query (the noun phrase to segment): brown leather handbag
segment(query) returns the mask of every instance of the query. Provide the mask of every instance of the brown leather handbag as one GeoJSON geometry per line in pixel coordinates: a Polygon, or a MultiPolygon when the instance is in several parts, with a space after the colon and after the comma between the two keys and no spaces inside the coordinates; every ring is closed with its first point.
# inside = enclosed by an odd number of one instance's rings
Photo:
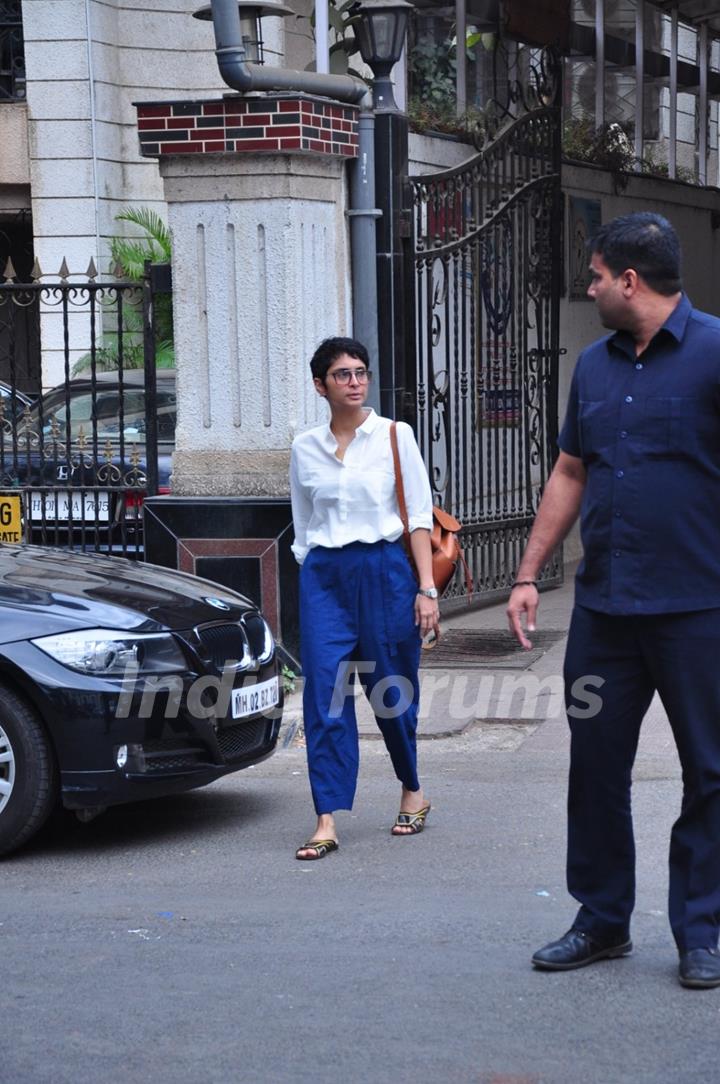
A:
{"type": "MultiPolygon", "coordinates": [[[[432,552],[432,561],[433,581],[440,595],[446,590],[455,572],[458,562],[464,566],[468,597],[473,593],[473,581],[457,535],[462,528],[461,522],[437,505],[433,509],[433,525],[430,537],[432,552]]],[[[396,423],[392,421],[390,429],[390,439],[393,457],[398,505],[403,527],[403,542],[416,575],[417,571],[415,567],[411,549],[409,525],[397,439],[396,423]]]]}

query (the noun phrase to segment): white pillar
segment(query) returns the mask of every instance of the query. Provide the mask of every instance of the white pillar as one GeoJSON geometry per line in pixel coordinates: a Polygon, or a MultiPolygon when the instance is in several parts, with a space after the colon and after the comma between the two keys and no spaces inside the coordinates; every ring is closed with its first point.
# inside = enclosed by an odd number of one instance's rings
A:
{"type": "Polygon", "coordinates": [[[173,280],[176,365],[178,376],[178,421],[173,469],[173,493],[182,496],[279,496],[288,492],[289,446],[296,432],[325,419],[324,406],[312,387],[308,361],[317,343],[328,335],[349,333],[349,269],[344,162],[338,158],[307,155],[257,154],[247,152],[241,155],[209,154],[163,157],[160,162],[173,242],[173,280]]]}

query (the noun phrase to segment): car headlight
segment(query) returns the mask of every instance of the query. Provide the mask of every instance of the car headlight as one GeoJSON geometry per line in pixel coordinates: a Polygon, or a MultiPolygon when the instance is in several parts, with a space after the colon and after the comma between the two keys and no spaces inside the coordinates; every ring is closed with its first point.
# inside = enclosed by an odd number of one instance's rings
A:
{"type": "Polygon", "coordinates": [[[264,630],[263,645],[263,649],[257,660],[260,665],[263,665],[270,661],[275,651],[275,641],[270,627],[267,622],[263,619],[264,630]]]}
{"type": "Polygon", "coordinates": [[[259,613],[249,613],[243,618],[243,622],[251,653],[255,659],[258,665],[264,665],[272,658],[275,648],[274,637],[268,624],[259,613]]]}
{"type": "Polygon", "coordinates": [[[174,637],[168,633],[130,634],[122,630],[89,629],[33,639],[32,643],[64,666],[84,673],[102,676],[122,676],[129,666],[141,673],[159,673],[183,671],[187,669],[187,661],[174,637]]]}

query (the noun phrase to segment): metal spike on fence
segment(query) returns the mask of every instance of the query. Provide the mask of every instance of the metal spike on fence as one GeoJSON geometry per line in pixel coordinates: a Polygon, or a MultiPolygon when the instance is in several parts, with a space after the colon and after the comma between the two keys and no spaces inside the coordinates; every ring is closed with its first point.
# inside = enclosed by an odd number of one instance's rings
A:
{"type": "Polygon", "coordinates": [[[115,278],[121,279],[121,280],[126,278],[125,270],[119,261],[111,268],[111,272],[115,278]]]}
{"type": "Polygon", "coordinates": [[[43,275],[37,256],[34,261],[30,276],[31,281],[37,281],[41,279],[43,275]]]}
{"type": "Polygon", "coordinates": [[[60,278],[61,282],[67,282],[68,277],[70,273],[65,257],[63,257],[62,263],[58,273],[60,278]]]}
{"type": "Polygon", "coordinates": [[[93,258],[91,257],[86,273],[87,278],[91,281],[94,281],[97,277],[98,272],[93,258]]]}
{"type": "Polygon", "coordinates": [[[3,274],[5,281],[9,281],[12,279],[16,278],[16,272],[10,257],[8,257],[6,265],[3,274]]]}

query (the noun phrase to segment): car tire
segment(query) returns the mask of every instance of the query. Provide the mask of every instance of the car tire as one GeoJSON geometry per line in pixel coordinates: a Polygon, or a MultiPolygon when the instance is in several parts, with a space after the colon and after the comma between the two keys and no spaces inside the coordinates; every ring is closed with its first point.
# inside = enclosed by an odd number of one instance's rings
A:
{"type": "Polygon", "coordinates": [[[58,773],[49,739],[36,712],[10,688],[0,683],[0,856],[16,849],[26,842],[38,831],[50,814],[58,799],[58,773]]]}

